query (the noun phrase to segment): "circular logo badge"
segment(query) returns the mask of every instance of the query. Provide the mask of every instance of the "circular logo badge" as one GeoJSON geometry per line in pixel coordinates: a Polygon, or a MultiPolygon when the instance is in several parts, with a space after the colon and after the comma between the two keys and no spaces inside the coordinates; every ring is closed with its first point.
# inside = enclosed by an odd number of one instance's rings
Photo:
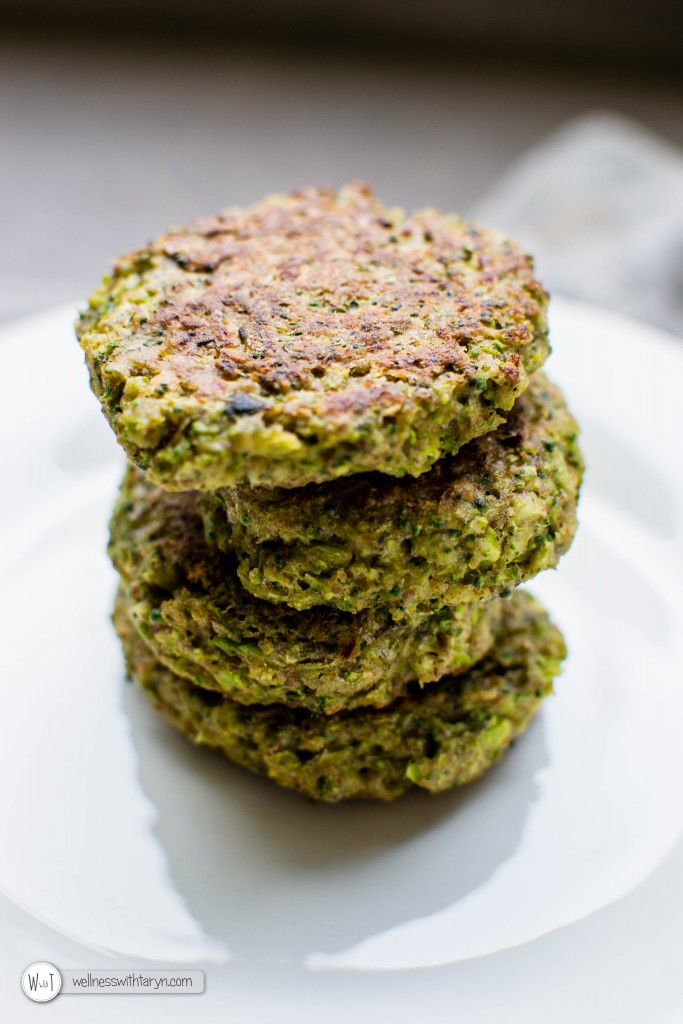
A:
{"type": "Polygon", "coordinates": [[[54,965],[43,962],[37,962],[26,968],[22,976],[22,988],[27,997],[36,1002],[46,1002],[55,998],[61,989],[62,979],[59,971],[54,965]]]}

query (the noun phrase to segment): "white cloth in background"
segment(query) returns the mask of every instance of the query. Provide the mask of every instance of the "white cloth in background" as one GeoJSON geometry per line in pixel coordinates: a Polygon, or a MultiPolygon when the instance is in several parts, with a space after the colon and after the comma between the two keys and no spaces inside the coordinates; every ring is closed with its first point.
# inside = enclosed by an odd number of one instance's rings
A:
{"type": "Polygon", "coordinates": [[[616,115],[598,113],[569,122],[514,164],[493,189],[468,212],[474,220],[496,225],[514,235],[535,258],[540,279],[553,291],[612,308],[683,335],[683,155],[634,123],[616,115]]]}

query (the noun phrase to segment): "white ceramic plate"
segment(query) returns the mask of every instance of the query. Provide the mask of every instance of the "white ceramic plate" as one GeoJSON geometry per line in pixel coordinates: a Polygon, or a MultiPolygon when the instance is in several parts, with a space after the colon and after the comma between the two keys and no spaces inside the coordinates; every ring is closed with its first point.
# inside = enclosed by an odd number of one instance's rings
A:
{"type": "MultiPolygon", "coordinates": [[[[555,300],[552,321],[554,350],[548,372],[564,389],[581,424],[588,467],[579,536],[558,570],[534,581],[530,588],[548,605],[567,637],[571,655],[553,696],[525,737],[489,775],[468,789],[436,798],[417,792],[392,805],[316,806],[235,769],[217,755],[194,749],[154,716],[143,697],[124,683],[120,654],[108,619],[115,581],[105,555],[107,519],[123,460],[93,398],[71,329],[72,308],[59,309],[5,329],[0,339],[5,394],[0,412],[3,500],[0,506],[0,619],[5,637],[0,652],[0,807],[0,889],[5,893],[3,987],[16,1019],[36,1011],[17,989],[22,969],[42,959],[64,968],[180,963],[204,966],[208,991],[191,1002],[192,1016],[202,1020],[279,1021],[405,1021],[426,1018],[481,1024],[505,1017],[533,1022],[616,1022],[640,1019],[632,956],[653,990],[639,995],[648,1024],[662,1024],[683,1011],[683,983],[668,966],[667,953],[683,935],[683,877],[671,865],[683,862],[681,623],[683,550],[683,474],[678,403],[683,379],[683,345],[657,332],[595,309],[555,300]]],[[[179,997],[131,997],[122,1005],[109,997],[97,1001],[97,1020],[116,1020],[124,1008],[136,1020],[185,1021],[189,1007],[179,997]]],[[[92,1021],[94,997],[59,996],[48,1011],[55,1020],[92,1021]]]]}

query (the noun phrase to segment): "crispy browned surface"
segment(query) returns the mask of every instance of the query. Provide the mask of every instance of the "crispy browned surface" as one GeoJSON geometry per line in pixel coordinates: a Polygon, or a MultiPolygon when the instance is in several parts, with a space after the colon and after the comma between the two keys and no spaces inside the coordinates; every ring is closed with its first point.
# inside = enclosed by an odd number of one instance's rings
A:
{"type": "Polygon", "coordinates": [[[426,209],[410,216],[383,207],[366,186],[354,185],[336,192],[323,188],[272,197],[250,208],[203,219],[171,232],[116,263],[113,276],[94,297],[78,328],[95,388],[127,452],[165,486],[213,487],[241,480],[290,486],[376,468],[397,475],[422,472],[444,451],[453,450],[496,423],[496,409],[508,409],[547,352],[544,291],[534,277],[531,261],[505,236],[426,209]]]}
{"type": "MultiPolygon", "coordinates": [[[[246,373],[267,393],[288,393],[339,362],[347,363],[350,377],[360,378],[352,391],[331,395],[326,405],[331,415],[362,411],[370,404],[392,404],[403,396],[391,385],[403,379],[419,386],[453,366],[468,374],[467,346],[478,335],[485,320],[502,319],[501,339],[516,346],[531,340],[530,318],[538,314],[537,291],[528,258],[509,244],[494,250],[484,232],[427,210],[397,225],[380,210],[368,188],[359,187],[348,192],[348,202],[338,203],[330,189],[309,190],[294,195],[287,203],[264,204],[251,211],[207,218],[162,239],[155,246],[185,269],[213,275],[200,300],[188,293],[170,294],[166,303],[149,321],[145,334],[164,329],[167,349],[172,350],[179,380],[191,378],[197,352],[208,345],[220,351],[217,376],[203,382],[207,397],[221,389],[220,380],[246,373]],[[462,263],[465,247],[483,288],[513,275],[520,284],[506,298],[505,310],[496,310],[494,298],[467,286],[473,276],[462,263]],[[371,364],[382,376],[369,387],[360,383],[371,364]],[[207,319],[211,319],[211,337],[207,337],[207,319]]],[[[518,379],[519,356],[512,350],[501,364],[501,375],[514,384],[518,379]]]]}

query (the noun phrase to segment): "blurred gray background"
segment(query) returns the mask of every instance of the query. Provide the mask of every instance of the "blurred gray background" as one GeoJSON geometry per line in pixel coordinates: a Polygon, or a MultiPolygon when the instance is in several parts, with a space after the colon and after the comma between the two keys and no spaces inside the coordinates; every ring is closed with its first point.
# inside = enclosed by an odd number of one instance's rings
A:
{"type": "Polygon", "coordinates": [[[679,27],[673,3],[522,1],[482,0],[477,5],[437,0],[413,3],[372,0],[322,4],[307,0],[258,0],[245,7],[228,2],[125,0],[106,8],[81,0],[5,0],[0,18],[0,184],[3,242],[0,252],[0,315],[3,319],[86,295],[117,256],[170,225],[229,204],[251,202],[268,191],[363,178],[390,204],[439,206],[472,213],[514,231],[538,256],[541,273],[554,289],[611,305],[682,333],[683,305],[683,110],[679,27]]]}

